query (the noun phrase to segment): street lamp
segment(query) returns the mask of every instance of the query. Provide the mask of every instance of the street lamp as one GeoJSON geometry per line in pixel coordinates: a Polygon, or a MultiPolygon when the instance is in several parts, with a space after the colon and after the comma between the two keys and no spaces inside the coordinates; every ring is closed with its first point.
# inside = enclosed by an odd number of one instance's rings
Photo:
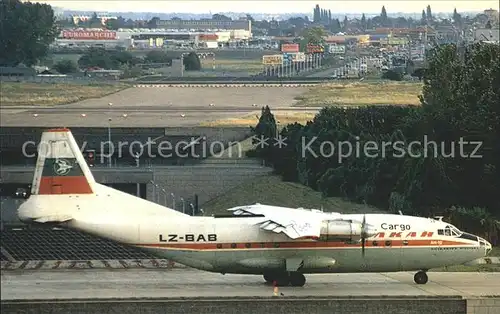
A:
{"type": "Polygon", "coordinates": [[[181,197],[180,199],[182,203],[182,212],[185,213],[185,200],[181,197]]]}
{"type": "Polygon", "coordinates": [[[175,197],[174,193],[169,194],[171,195],[172,199],[172,207],[175,211],[176,209],[176,204],[175,197]]]}
{"type": "Polygon", "coordinates": [[[109,149],[108,154],[109,154],[108,165],[111,169],[112,163],[112,154],[110,154],[111,152],[111,120],[112,122],[111,113],[112,103],[108,103],[109,110],[108,117],[108,144],[109,149]]]}
{"type": "Polygon", "coordinates": [[[154,199],[156,203],[159,203],[160,188],[158,184],[155,184],[155,188],[156,192],[154,196],[154,199]]]}
{"type": "Polygon", "coordinates": [[[165,189],[163,188],[161,189],[164,194],[164,204],[167,208],[168,207],[167,202],[167,193],[165,189]]]}
{"type": "Polygon", "coordinates": [[[154,198],[156,194],[156,189],[154,181],[150,180],[149,183],[151,183],[153,188],[152,196],[153,196],[152,198],[154,202],[154,198]]]}
{"type": "Polygon", "coordinates": [[[193,204],[191,202],[190,205],[192,212],[192,216],[195,216],[195,208],[193,204]]]}

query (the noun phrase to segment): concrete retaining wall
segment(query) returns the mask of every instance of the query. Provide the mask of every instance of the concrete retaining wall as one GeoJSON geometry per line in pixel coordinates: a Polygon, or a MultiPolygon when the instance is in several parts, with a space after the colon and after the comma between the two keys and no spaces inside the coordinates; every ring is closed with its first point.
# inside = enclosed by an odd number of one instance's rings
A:
{"type": "Polygon", "coordinates": [[[78,261],[60,260],[51,260],[39,261],[35,260],[29,261],[17,261],[15,262],[1,261],[1,270],[40,270],[63,269],[135,269],[139,268],[154,269],[163,268],[167,269],[174,268],[186,268],[186,266],[170,261],[162,259],[152,259],[150,260],[82,260],[78,261]]]}
{"type": "Polygon", "coordinates": [[[2,301],[1,308],[2,314],[9,313],[93,313],[200,313],[208,314],[212,313],[217,314],[252,313],[284,313],[288,314],[321,313],[329,314],[336,313],[357,313],[412,314],[431,313],[448,314],[467,314],[467,301],[459,297],[441,297],[437,298],[421,297],[410,298],[406,297],[396,297],[386,298],[382,297],[338,298],[301,298],[277,297],[275,298],[243,298],[193,299],[171,300],[165,299],[127,300],[106,300],[28,301],[2,301]]]}
{"type": "Polygon", "coordinates": [[[284,83],[263,83],[258,82],[254,83],[239,83],[208,84],[148,84],[137,84],[132,87],[139,88],[148,88],[171,87],[177,87],[196,88],[203,87],[210,88],[247,87],[288,87],[292,88],[301,87],[311,87],[316,86],[322,83],[295,83],[297,84],[291,83],[290,84],[284,83]]]}

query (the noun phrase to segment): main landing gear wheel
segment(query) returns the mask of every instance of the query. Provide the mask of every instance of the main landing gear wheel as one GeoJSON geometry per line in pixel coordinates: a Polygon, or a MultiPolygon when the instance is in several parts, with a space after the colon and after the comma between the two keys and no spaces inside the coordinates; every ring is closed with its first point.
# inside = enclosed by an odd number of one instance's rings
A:
{"type": "Polygon", "coordinates": [[[300,273],[290,273],[289,277],[290,285],[296,287],[301,287],[305,285],[306,279],[304,275],[300,273]]]}
{"type": "Polygon", "coordinates": [[[267,283],[271,283],[272,284],[276,281],[276,285],[281,287],[284,286],[288,286],[301,287],[305,285],[306,279],[304,275],[298,272],[288,272],[288,273],[266,274],[264,274],[264,279],[267,283]]]}
{"type": "Polygon", "coordinates": [[[414,276],[414,280],[416,284],[426,284],[428,281],[428,277],[426,273],[427,272],[422,271],[418,271],[414,276]]]}

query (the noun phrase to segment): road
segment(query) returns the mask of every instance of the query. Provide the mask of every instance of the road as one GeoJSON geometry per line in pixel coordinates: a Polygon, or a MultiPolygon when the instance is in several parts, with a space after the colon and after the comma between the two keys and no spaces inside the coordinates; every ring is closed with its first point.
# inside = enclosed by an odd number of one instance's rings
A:
{"type": "MultiPolygon", "coordinates": [[[[243,275],[221,275],[189,269],[156,270],[148,269],[128,270],[72,270],[2,271],[1,300],[25,299],[108,298],[134,298],[148,297],[152,298],[209,297],[264,297],[273,295],[273,288],[265,284],[261,276],[243,275]]],[[[463,296],[467,298],[500,294],[500,273],[449,273],[429,272],[429,282],[425,285],[417,285],[413,283],[413,273],[402,272],[396,273],[331,274],[307,275],[307,284],[303,287],[283,287],[278,290],[286,296],[305,297],[313,296],[317,297],[330,296],[340,297],[355,296],[463,296]]]]}

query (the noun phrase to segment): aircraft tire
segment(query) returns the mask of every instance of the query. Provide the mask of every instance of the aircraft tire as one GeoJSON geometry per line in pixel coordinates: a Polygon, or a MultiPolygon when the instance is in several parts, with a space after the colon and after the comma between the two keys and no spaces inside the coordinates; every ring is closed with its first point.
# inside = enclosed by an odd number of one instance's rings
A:
{"type": "Polygon", "coordinates": [[[280,287],[289,286],[290,284],[290,276],[286,273],[282,273],[284,274],[277,274],[275,277],[274,281],[276,281],[276,285],[280,287]]]}
{"type": "Polygon", "coordinates": [[[414,282],[417,284],[426,284],[428,281],[428,275],[423,271],[418,271],[414,276],[414,282]]]}
{"type": "Polygon", "coordinates": [[[296,273],[290,273],[290,277],[289,275],[290,281],[290,285],[296,287],[301,287],[305,285],[306,279],[304,275],[300,273],[294,272],[296,273]]]}

